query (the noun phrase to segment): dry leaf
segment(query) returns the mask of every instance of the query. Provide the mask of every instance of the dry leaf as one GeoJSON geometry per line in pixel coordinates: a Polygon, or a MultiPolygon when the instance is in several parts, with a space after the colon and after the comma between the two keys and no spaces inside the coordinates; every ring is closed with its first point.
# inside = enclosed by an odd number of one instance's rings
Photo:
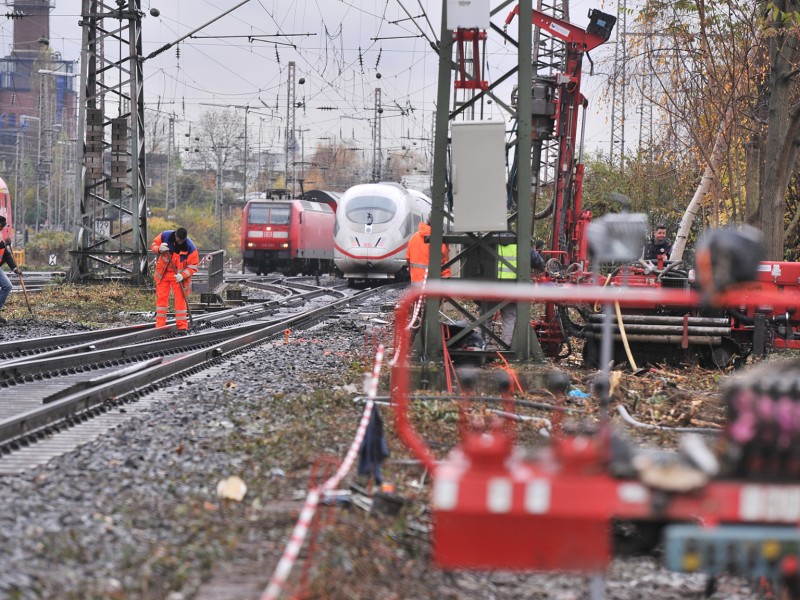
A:
{"type": "Polygon", "coordinates": [[[615,391],[617,387],[620,383],[622,378],[622,373],[619,371],[611,371],[609,375],[609,385],[610,383],[609,392],[609,397],[613,396],[615,391]]]}
{"type": "Polygon", "coordinates": [[[241,501],[244,497],[247,491],[247,487],[244,481],[237,476],[232,476],[228,478],[220,481],[217,486],[217,494],[220,498],[238,501],[241,501]]]}

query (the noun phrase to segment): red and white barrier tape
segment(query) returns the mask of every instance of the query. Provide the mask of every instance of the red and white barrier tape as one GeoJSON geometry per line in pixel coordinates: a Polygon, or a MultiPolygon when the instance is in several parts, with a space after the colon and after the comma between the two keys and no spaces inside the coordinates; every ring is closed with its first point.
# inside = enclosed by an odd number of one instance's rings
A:
{"type": "Polygon", "coordinates": [[[301,549],[317,507],[323,492],[336,488],[341,480],[351,468],[364,438],[374,404],[384,352],[384,347],[381,343],[377,350],[374,365],[367,392],[368,398],[353,442],[344,460],[335,474],[319,487],[310,490],[288,544],[275,570],[268,586],[261,596],[261,600],[273,600],[277,599],[292,569],[301,549]]]}
{"type": "MultiPolygon", "coordinates": [[[[421,315],[425,300],[425,296],[420,296],[415,302],[413,306],[413,312],[405,328],[407,330],[422,326],[421,315]],[[419,317],[419,322],[417,325],[417,320],[419,317]]],[[[394,349],[394,353],[389,367],[394,367],[403,351],[401,338],[399,345],[394,349]]],[[[424,290],[427,279],[427,268],[422,283],[422,289],[424,290]]]]}

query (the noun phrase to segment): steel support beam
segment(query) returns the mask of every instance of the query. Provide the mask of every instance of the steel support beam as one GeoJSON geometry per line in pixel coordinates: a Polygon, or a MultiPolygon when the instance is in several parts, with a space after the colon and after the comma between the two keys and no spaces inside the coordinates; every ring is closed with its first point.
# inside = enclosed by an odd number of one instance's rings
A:
{"type": "Polygon", "coordinates": [[[72,283],[104,277],[119,277],[140,285],[147,280],[147,211],[145,177],[144,112],[141,23],[143,16],[139,0],[116,2],[100,0],[82,0],[82,50],[78,129],[78,152],[76,167],[76,198],[79,203],[74,228],[71,266],[68,277],[72,283]],[[112,56],[112,48],[119,48],[119,56],[112,56]]]}

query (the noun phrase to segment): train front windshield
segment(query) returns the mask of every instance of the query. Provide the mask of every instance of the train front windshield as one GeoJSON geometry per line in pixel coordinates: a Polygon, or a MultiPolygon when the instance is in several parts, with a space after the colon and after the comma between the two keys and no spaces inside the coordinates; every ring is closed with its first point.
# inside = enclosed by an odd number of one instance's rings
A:
{"type": "Polygon", "coordinates": [[[274,205],[257,204],[259,205],[251,205],[248,214],[248,223],[255,225],[288,225],[290,221],[291,208],[288,204],[274,205]]]}
{"type": "Polygon", "coordinates": [[[389,198],[381,196],[359,196],[347,202],[345,209],[345,213],[350,222],[369,225],[388,222],[392,220],[397,210],[396,204],[389,198]]]}

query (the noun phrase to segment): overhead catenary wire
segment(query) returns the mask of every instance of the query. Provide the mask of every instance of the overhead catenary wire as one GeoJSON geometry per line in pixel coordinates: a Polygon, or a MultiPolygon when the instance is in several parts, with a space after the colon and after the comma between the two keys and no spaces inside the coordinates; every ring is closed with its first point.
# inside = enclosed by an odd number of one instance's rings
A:
{"type": "MultiPolygon", "coordinates": [[[[333,48],[331,39],[339,37],[341,42],[341,37],[335,32],[332,36],[329,32],[327,37],[331,38],[320,48],[321,54],[308,46],[301,48],[300,56],[305,68],[319,77],[315,79],[323,85],[306,97],[306,103],[312,102],[316,98],[327,97],[327,100],[323,100],[324,106],[331,106],[348,107],[354,111],[360,111],[362,106],[367,102],[366,98],[372,93],[372,88],[365,89],[358,87],[351,89],[341,85],[342,80],[352,79],[352,75],[348,75],[345,71],[344,77],[337,76],[340,68],[330,69],[331,48],[333,48]],[[319,56],[321,60],[313,61],[314,56],[319,56]],[[335,95],[335,99],[331,94],[335,95]]],[[[216,91],[200,82],[197,78],[192,78],[190,71],[182,70],[176,74],[165,72],[164,76],[175,82],[175,87],[185,84],[190,89],[194,89],[203,94],[207,93],[222,97],[246,97],[249,93],[239,94],[222,91],[216,91]]],[[[259,2],[260,6],[273,22],[278,35],[284,32],[285,25],[276,14],[267,10],[263,3],[259,2]]],[[[412,83],[412,87],[392,96],[397,100],[408,103],[407,99],[421,90],[418,85],[415,89],[412,83]]],[[[411,114],[409,125],[416,127],[426,127],[429,120],[422,115],[411,114]]],[[[342,52],[337,52],[332,58],[342,64],[340,69],[347,69],[353,63],[343,60],[342,52]]],[[[363,11],[360,12],[380,19],[380,23],[389,22],[383,13],[377,15],[373,12],[363,11]]],[[[251,81],[255,94],[271,88],[251,81]]],[[[424,54],[412,61],[412,65],[406,71],[410,72],[414,71],[416,65],[425,60],[424,54]]],[[[267,33],[262,26],[259,31],[252,31],[249,36],[272,35],[272,32],[267,33]]],[[[198,44],[191,44],[192,48],[214,61],[214,57],[198,48],[198,44]]],[[[419,50],[389,49],[384,49],[385,52],[411,52],[419,54],[419,50]]],[[[389,80],[399,81],[396,76],[385,75],[382,84],[384,88],[389,80]]],[[[282,76],[271,89],[279,90],[284,79],[282,76]]],[[[223,39],[223,46],[238,47],[228,39],[223,39]]],[[[328,122],[334,124],[346,115],[332,117],[328,122]]],[[[327,14],[322,22],[324,27],[330,32],[327,14]]],[[[275,58],[264,57],[261,53],[257,54],[264,59],[275,64],[275,58]]],[[[325,120],[319,124],[323,133],[325,132],[325,120]]],[[[236,76],[243,77],[234,69],[229,69],[236,76]]],[[[418,78],[409,77],[409,82],[419,81],[418,78]]],[[[241,20],[238,16],[234,14],[232,19],[241,20]]],[[[215,3],[204,1],[211,6],[215,6],[215,3]]],[[[188,102],[191,98],[185,97],[184,101],[188,102]]],[[[333,135],[333,129],[327,130],[333,135]]],[[[408,88],[408,83],[403,87],[408,88]]],[[[401,70],[400,75],[405,72],[401,70]]]]}
{"type": "Polygon", "coordinates": [[[174,41],[165,45],[158,49],[152,52],[147,56],[141,59],[142,62],[150,59],[165,51],[173,46],[190,37],[195,33],[203,29],[231,12],[232,12],[251,0],[242,0],[238,4],[230,8],[221,14],[174,41]]]}
{"type": "MultiPolygon", "coordinates": [[[[345,23],[346,36],[341,34],[340,10],[332,21],[330,7],[318,2],[295,6],[291,11],[281,13],[275,9],[284,5],[280,2],[271,3],[258,0],[250,4],[265,15],[263,19],[252,19],[250,9],[231,13],[224,26],[228,31],[214,28],[196,35],[181,26],[181,19],[175,11],[160,15],[156,23],[161,29],[150,28],[151,18],[146,21],[146,33],[158,32],[161,42],[157,44],[145,36],[146,56],[152,56],[146,64],[153,67],[145,72],[147,99],[155,89],[166,101],[183,105],[178,111],[185,119],[196,120],[196,105],[199,100],[234,98],[246,99],[250,95],[276,93],[285,78],[281,74],[271,78],[276,59],[270,50],[224,36],[231,31],[226,23],[247,24],[249,37],[264,40],[273,35],[297,42],[300,66],[309,74],[314,85],[306,88],[306,102],[309,109],[315,109],[314,102],[324,106],[336,106],[340,112],[332,118],[313,122],[321,135],[330,134],[332,138],[343,127],[336,125],[344,115],[363,111],[361,107],[370,103],[375,84],[371,79],[375,72],[370,68],[363,77],[351,70],[355,56],[346,46],[353,30],[345,23]],[[252,69],[244,71],[237,60],[222,59],[216,48],[226,48],[234,52],[245,48],[268,68],[258,70],[258,77],[252,69]],[[226,77],[235,77],[250,89],[239,91],[240,84],[225,85],[207,69],[209,62],[225,69],[226,77]],[[313,32],[307,26],[317,17],[316,12],[319,16],[320,29],[314,37],[293,36],[289,29],[302,26],[301,32],[313,32]],[[156,59],[155,53],[169,44],[181,49],[180,60],[163,51],[156,59]],[[196,70],[194,53],[199,54],[207,68],[201,73],[196,70]],[[209,42],[211,37],[219,37],[212,51],[209,42]],[[267,73],[267,81],[263,81],[263,73],[267,73]],[[330,37],[323,35],[326,28],[330,37]],[[213,36],[215,30],[222,35],[213,36]]],[[[380,48],[367,42],[362,47],[367,64],[383,69],[381,83],[384,98],[404,104],[410,102],[422,109],[409,116],[401,126],[415,130],[427,127],[430,121],[422,111],[430,114],[431,106],[414,98],[420,96],[430,98],[436,83],[419,80],[419,74],[429,70],[424,66],[431,58],[430,48],[421,40],[380,48]],[[400,63],[393,58],[404,55],[411,57],[397,71],[392,68],[400,63]],[[376,64],[380,52],[380,63],[376,64]]],[[[343,20],[352,22],[355,15],[363,21],[361,40],[367,40],[370,34],[389,34],[389,30],[416,33],[418,26],[425,31],[428,15],[403,1],[410,8],[414,8],[418,24],[390,24],[403,13],[393,0],[379,3],[377,10],[365,3],[348,0],[342,4],[347,16],[343,20]]],[[[402,136],[399,126],[387,121],[388,128],[382,133],[389,144],[402,136]]],[[[352,136],[357,143],[369,135],[364,126],[356,126],[352,136]]],[[[230,10],[222,1],[200,0],[207,7],[230,10]]],[[[66,43],[79,47],[79,40],[65,36],[66,43]]],[[[282,49],[281,58],[285,66],[287,49],[282,49]]]]}

